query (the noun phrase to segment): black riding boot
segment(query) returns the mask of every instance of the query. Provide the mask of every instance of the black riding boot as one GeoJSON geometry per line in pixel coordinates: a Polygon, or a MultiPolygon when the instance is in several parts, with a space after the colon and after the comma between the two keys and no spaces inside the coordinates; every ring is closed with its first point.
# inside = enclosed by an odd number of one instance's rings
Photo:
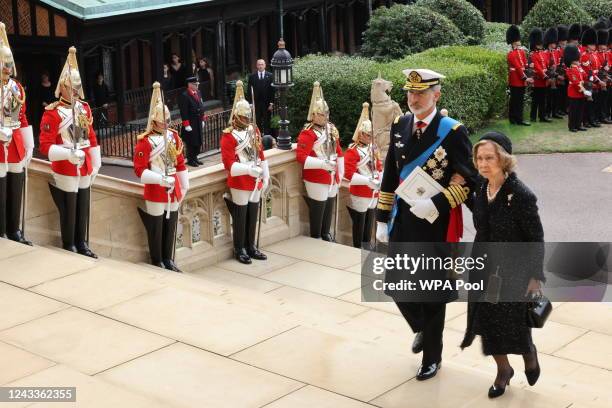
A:
{"type": "Polygon", "coordinates": [[[261,252],[259,250],[256,246],[255,239],[257,226],[258,222],[258,218],[259,202],[248,202],[247,219],[246,249],[246,251],[250,258],[258,260],[266,260],[267,256],[261,252]]]}
{"type": "Polygon", "coordinates": [[[182,272],[175,263],[174,260],[176,238],[176,234],[178,219],[178,211],[172,211],[169,218],[166,218],[166,213],[162,214],[163,220],[162,249],[162,261],[166,269],[177,272],[182,272]]]}
{"type": "Polygon", "coordinates": [[[322,224],[321,229],[321,236],[324,241],[335,242],[335,241],[330,232],[333,215],[334,213],[336,197],[329,197],[326,202],[324,211],[322,224]]]}
{"type": "Polygon", "coordinates": [[[248,205],[240,206],[237,205],[228,198],[224,197],[224,199],[231,215],[232,219],[232,233],[235,259],[244,264],[251,264],[252,262],[245,248],[247,213],[248,205]]]}
{"type": "Polygon", "coordinates": [[[323,217],[326,201],[320,201],[312,199],[307,196],[303,196],[309,208],[309,213],[310,235],[313,238],[321,238],[321,234],[323,217]]]}
{"type": "Polygon", "coordinates": [[[149,214],[140,208],[138,208],[138,212],[147,232],[149,251],[152,265],[164,269],[165,267],[162,261],[162,247],[163,225],[163,219],[164,215],[154,216],[149,214]]]}
{"type": "Polygon", "coordinates": [[[23,195],[25,183],[25,172],[17,173],[7,172],[7,193],[8,199],[6,205],[6,235],[9,239],[23,244],[32,246],[31,242],[26,240],[20,227],[22,209],[23,199],[23,195]]]}
{"type": "Polygon", "coordinates": [[[352,221],[352,230],[353,246],[356,248],[361,248],[363,235],[364,235],[364,227],[366,215],[366,212],[359,212],[347,206],[348,211],[352,221]]]}
{"type": "Polygon", "coordinates": [[[76,253],[78,252],[75,244],[75,229],[77,206],[77,193],[71,192],[66,192],[58,188],[52,184],[49,184],[50,191],[53,199],[58,209],[62,244],[62,248],[68,251],[76,253]]]}
{"type": "Polygon", "coordinates": [[[76,226],[75,243],[78,254],[93,258],[97,258],[96,254],[92,252],[88,246],[88,234],[90,218],[90,210],[91,188],[78,189],[77,200],[76,226]]]}
{"type": "Polygon", "coordinates": [[[371,243],[373,233],[373,229],[375,224],[376,214],[376,210],[373,208],[369,208],[366,212],[364,228],[363,234],[363,238],[362,240],[364,249],[372,250],[371,243]]]}
{"type": "Polygon", "coordinates": [[[6,238],[6,226],[7,204],[7,180],[6,176],[0,178],[0,238],[6,238]]]}

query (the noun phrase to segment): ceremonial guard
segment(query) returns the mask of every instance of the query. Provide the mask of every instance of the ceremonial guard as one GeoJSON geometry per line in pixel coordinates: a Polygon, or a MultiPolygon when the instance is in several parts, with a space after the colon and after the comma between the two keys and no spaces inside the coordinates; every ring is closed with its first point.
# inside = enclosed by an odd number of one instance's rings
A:
{"type": "Polygon", "coordinates": [[[15,64],[4,24],[0,22],[0,99],[1,103],[0,112],[0,237],[4,237],[23,244],[32,245],[24,237],[21,222],[25,223],[25,213],[22,219],[22,212],[27,204],[23,201],[27,179],[27,167],[32,157],[34,145],[32,129],[28,124],[26,116],[26,96],[23,86],[13,77],[17,74],[15,64]]]}
{"type": "Polygon", "coordinates": [[[89,230],[91,185],[101,166],[100,150],[93,127],[93,120],[90,106],[84,100],[84,94],[76,56],[76,48],[71,46],[54,94],[59,100],[47,106],[41,120],[40,129],[40,152],[50,160],[55,184],[49,184],[52,197],[59,211],[62,246],[66,250],[94,258],[98,258],[89,248],[89,230]]]}
{"type": "Polygon", "coordinates": [[[309,208],[310,236],[314,238],[321,238],[326,241],[335,241],[330,232],[340,182],[344,175],[344,159],[337,128],[329,120],[329,109],[318,81],[314,85],[306,124],[298,136],[296,154],[297,160],[303,167],[302,175],[306,190],[305,199],[309,208]]]}
{"type": "Polygon", "coordinates": [[[597,56],[599,60],[599,70],[598,77],[601,79],[599,97],[597,101],[597,115],[597,119],[604,124],[612,124],[612,122],[608,118],[609,109],[608,104],[610,89],[608,85],[610,81],[610,68],[608,64],[608,50],[609,34],[608,29],[599,29],[597,32],[597,56]]]}
{"type": "MultiPolygon", "coordinates": [[[[389,148],[385,162],[377,213],[377,237],[381,242],[389,241],[389,257],[403,256],[400,243],[424,243],[457,242],[462,235],[461,205],[473,189],[477,174],[472,161],[471,144],[468,138],[468,131],[462,124],[451,118],[442,116],[437,110],[436,105],[440,97],[441,81],[445,76],[427,69],[409,69],[402,72],[408,77],[404,88],[407,92],[408,105],[412,113],[396,117],[391,127],[389,148]],[[397,188],[419,166],[442,187],[443,191],[428,198],[405,201],[394,194],[397,188]],[[455,172],[465,180],[465,186],[450,183],[455,172]]],[[[442,352],[442,335],[444,326],[446,303],[455,299],[457,294],[453,292],[439,292],[424,294],[430,296],[427,302],[405,301],[405,293],[400,291],[386,292],[396,303],[400,311],[416,335],[413,345],[413,353],[423,352],[422,363],[417,373],[417,380],[425,380],[435,376],[440,367],[442,352]]],[[[395,269],[391,274],[388,269],[385,282],[396,283],[400,279],[413,279],[408,271],[395,269]]],[[[440,271],[444,276],[448,271],[440,271]]]]}
{"type": "Polygon", "coordinates": [[[564,54],[564,59],[567,66],[566,75],[568,82],[567,90],[568,110],[568,127],[571,132],[586,131],[587,129],[582,126],[582,121],[585,101],[587,96],[591,94],[584,86],[587,79],[587,75],[580,63],[580,50],[576,45],[570,44],[565,47],[564,54]]]}
{"type": "MultiPolygon", "coordinates": [[[[574,23],[576,24],[572,24],[569,28],[568,35],[568,45],[574,45],[578,48],[580,53],[582,53],[583,52],[582,47],[580,44],[581,34],[581,28],[580,24],[574,23]]],[[[569,67],[568,63],[565,64],[569,67]]]]}
{"type": "Polygon", "coordinates": [[[509,113],[509,120],[511,124],[528,126],[531,124],[523,120],[524,100],[526,86],[533,83],[533,79],[528,74],[527,64],[528,60],[527,55],[521,44],[520,29],[515,25],[511,25],[506,32],[506,41],[511,47],[511,51],[507,54],[508,71],[508,85],[510,90],[509,113]]]}
{"type": "Polygon", "coordinates": [[[558,32],[556,27],[548,28],[544,35],[544,45],[548,54],[547,71],[548,83],[546,97],[546,116],[550,118],[562,119],[562,116],[557,113],[559,109],[559,89],[558,87],[559,73],[562,68],[561,65],[560,55],[557,47],[558,37],[558,32]]]}
{"type": "Polygon", "coordinates": [[[547,74],[548,62],[548,52],[543,49],[544,40],[542,31],[538,28],[533,28],[529,35],[530,51],[530,58],[534,74],[534,82],[532,90],[532,96],[530,117],[532,122],[535,122],[538,116],[541,122],[552,122],[546,116],[545,108],[546,102],[546,94],[549,83],[547,74]]]}
{"type": "Polygon", "coordinates": [[[363,105],[362,112],[353,137],[353,142],[344,154],[345,172],[344,176],[350,183],[350,202],[347,208],[352,221],[352,230],[353,246],[357,248],[368,248],[372,237],[375,218],[375,212],[382,175],[382,164],[380,160],[378,148],[373,141],[372,123],[369,114],[369,105],[366,101],[363,105]]]}
{"type": "Polygon", "coordinates": [[[608,81],[608,85],[607,89],[608,89],[607,117],[612,121],[612,28],[610,28],[608,32],[608,44],[606,57],[607,61],[606,67],[604,68],[607,72],[608,81]]]}
{"type": "Polygon", "coordinates": [[[583,116],[583,125],[588,128],[591,127],[602,127],[597,116],[597,108],[596,101],[600,100],[600,93],[602,82],[599,77],[600,62],[597,53],[597,34],[595,30],[591,28],[587,28],[583,33],[582,38],[582,44],[584,51],[580,58],[581,65],[588,75],[584,85],[586,89],[592,92],[592,96],[587,97],[586,103],[583,116]]]}
{"type": "Polygon", "coordinates": [[[149,251],[152,264],[161,268],[181,273],[174,260],[179,207],[189,188],[189,177],[183,152],[183,144],[177,131],[169,128],[171,120],[170,112],[165,103],[159,82],[154,82],[146,131],[137,137],[133,160],[135,174],[144,185],[144,193],[145,209],[138,208],[139,214],[147,232],[149,251]]]}
{"type": "Polygon", "coordinates": [[[567,81],[564,74],[567,66],[564,60],[564,50],[568,42],[568,27],[564,25],[560,25],[557,27],[558,37],[558,44],[557,48],[558,58],[561,64],[560,74],[557,78],[557,83],[559,100],[557,114],[563,116],[567,115],[567,81]]]}
{"type": "Polygon", "coordinates": [[[262,191],[266,191],[270,181],[270,176],[268,163],[264,156],[261,133],[254,122],[254,111],[245,98],[242,81],[237,81],[234,102],[230,118],[230,126],[223,130],[220,144],[223,164],[228,173],[227,184],[230,190],[230,195],[225,200],[232,219],[232,225],[234,256],[242,264],[252,264],[252,259],[261,260],[266,260],[267,256],[259,251],[255,236],[258,222],[261,218],[261,204],[262,191]]]}

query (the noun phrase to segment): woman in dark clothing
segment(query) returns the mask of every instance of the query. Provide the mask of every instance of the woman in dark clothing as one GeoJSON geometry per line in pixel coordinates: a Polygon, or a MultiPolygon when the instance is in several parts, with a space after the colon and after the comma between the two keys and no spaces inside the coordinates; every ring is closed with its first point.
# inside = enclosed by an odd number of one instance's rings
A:
{"type": "Polygon", "coordinates": [[[173,79],[170,71],[169,64],[164,63],[163,66],[163,73],[162,78],[160,82],[162,90],[165,92],[167,92],[173,89],[174,84],[173,83],[173,79]]]}
{"type": "MultiPolygon", "coordinates": [[[[485,273],[496,272],[497,277],[488,279],[487,284],[502,281],[495,293],[502,294],[501,301],[485,299],[470,303],[468,310],[468,326],[462,348],[469,346],[476,335],[481,335],[484,355],[492,355],[497,365],[497,375],[493,385],[489,390],[489,398],[501,397],[515,372],[508,361],[507,354],[519,354],[523,356],[526,376],[530,385],[534,385],[540,374],[536,348],[532,340],[531,329],[527,324],[528,298],[541,292],[541,285],[545,279],[543,273],[543,244],[508,244],[498,262],[489,262],[496,270],[485,273]],[[520,246],[521,256],[511,258],[506,251],[520,246]]],[[[497,249],[485,243],[493,242],[522,243],[528,242],[543,243],[543,228],[539,217],[536,197],[530,189],[518,179],[514,171],[516,160],[512,153],[511,141],[503,134],[496,132],[488,132],[473,147],[474,163],[482,178],[468,204],[472,211],[476,233],[474,250],[497,249]]]]}
{"type": "Polygon", "coordinates": [[[198,61],[197,75],[199,83],[199,89],[202,96],[204,100],[210,100],[211,98],[210,89],[211,91],[211,79],[206,60],[204,58],[200,58],[198,61]]]}
{"type": "Polygon", "coordinates": [[[186,78],[192,75],[188,75],[188,68],[181,60],[179,56],[175,52],[171,56],[171,61],[170,66],[171,76],[173,79],[173,89],[186,87],[186,78]]]}

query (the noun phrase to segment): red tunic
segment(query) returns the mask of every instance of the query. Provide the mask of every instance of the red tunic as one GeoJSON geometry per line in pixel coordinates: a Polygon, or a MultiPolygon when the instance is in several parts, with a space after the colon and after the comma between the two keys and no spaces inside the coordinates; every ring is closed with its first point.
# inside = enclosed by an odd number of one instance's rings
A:
{"type": "MultiPolygon", "coordinates": [[[[345,171],[344,176],[347,180],[351,180],[355,172],[359,173],[357,166],[361,159],[358,151],[356,145],[353,145],[346,150],[344,157],[344,161],[345,171]]],[[[372,198],[374,193],[374,197],[378,197],[378,192],[375,192],[367,185],[352,185],[351,183],[349,190],[351,194],[359,197],[372,198]]],[[[379,173],[382,172],[382,163],[378,158],[376,161],[376,168],[379,173]]]]}
{"type": "Polygon", "coordinates": [[[577,99],[581,99],[586,98],[579,85],[587,79],[587,74],[579,65],[573,65],[566,69],[566,76],[568,80],[567,94],[568,98],[577,99]]]}
{"type": "Polygon", "coordinates": [[[548,64],[550,58],[547,51],[543,50],[539,50],[531,53],[531,60],[534,65],[534,88],[543,88],[547,87],[547,82],[546,71],[548,64]]]}
{"type": "Polygon", "coordinates": [[[597,79],[598,71],[600,67],[600,62],[596,52],[588,51],[581,55],[580,62],[583,68],[586,72],[588,76],[593,76],[593,90],[597,90],[601,88],[597,79]]]}
{"type": "MultiPolygon", "coordinates": [[[[238,176],[232,176],[231,173],[232,164],[241,162],[237,153],[236,152],[236,147],[238,146],[238,142],[231,131],[226,131],[222,134],[220,144],[222,161],[227,173],[227,184],[229,188],[251,191],[255,190],[255,184],[256,178],[247,174],[238,176]]],[[[265,159],[262,143],[259,143],[259,159],[264,162],[265,159]]],[[[260,179],[256,189],[261,189],[263,186],[263,180],[260,179]]],[[[260,132],[258,128],[256,131],[257,137],[260,137],[260,132]]]]}
{"type": "MultiPolygon", "coordinates": [[[[296,154],[297,160],[303,167],[308,156],[312,157],[319,158],[314,149],[313,149],[318,138],[315,132],[310,128],[302,130],[298,136],[296,154]]],[[[304,181],[322,184],[332,185],[331,173],[323,169],[303,169],[302,177],[304,181]]],[[[338,158],[343,157],[342,150],[338,141],[336,144],[336,153],[338,158]]],[[[340,182],[338,172],[335,173],[336,185],[340,182]]]]}
{"type": "MultiPolygon", "coordinates": [[[[64,141],[59,131],[62,120],[58,110],[60,106],[66,107],[67,105],[60,101],[48,106],[45,111],[41,120],[39,137],[40,143],[39,150],[42,154],[48,156],[51,145],[57,145],[64,146],[64,141]]],[[[90,175],[93,169],[91,161],[90,148],[98,146],[95,132],[93,128],[93,121],[90,106],[85,102],[81,101],[89,121],[89,129],[88,138],[90,143],[90,147],[84,148],[85,156],[85,162],[80,168],[80,176],[90,175]]],[[[76,166],[68,160],[52,161],[51,165],[52,171],[60,175],[71,176],[77,176],[76,166]]]]}
{"type": "Polygon", "coordinates": [[[524,72],[527,64],[527,57],[523,49],[514,49],[509,52],[507,56],[508,67],[509,69],[508,76],[508,80],[509,86],[516,87],[525,87],[525,76],[524,72]]]}
{"type": "MultiPolygon", "coordinates": [[[[26,115],[25,91],[22,85],[17,80],[13,79],[12,80],[18,87],[20,94],[19,98],[24,101],[20,109],[19,114],[20,128],[13,130],[11,142],[7,145],[8,151],[8,163],[20,163],[25,157],[26,153],[22,135],[21,134],[21,129],[29,126],[26,115]]],[[[0,147],[0,163],[6,163],[5,152],[3,147],[0,147]]]]}
{"type": "MultiPolygon", "coordinates": [[[[147,135],[140,139],[135,146],[133,159],[134,167],[134,172],[139,179],[145,170],[151,170],[150,157],[152,150],[152,146],[147,135]]],[[[143,198],[148,201],[164,203],[168,201],[168,192],[166,188],[158,184],[145,184],[143,198]]],[[[177,160],[175,168],[177,172],[188,170],[186,169],[181,140],[176,130],[169,129],[172,133],[175,140],[175,145],[180,152],[177,156],[177,160]]],[[[181,201],[181,188],[180,179],[174,174],[175,186],[170,195],[171,202],[181,201]]]]}

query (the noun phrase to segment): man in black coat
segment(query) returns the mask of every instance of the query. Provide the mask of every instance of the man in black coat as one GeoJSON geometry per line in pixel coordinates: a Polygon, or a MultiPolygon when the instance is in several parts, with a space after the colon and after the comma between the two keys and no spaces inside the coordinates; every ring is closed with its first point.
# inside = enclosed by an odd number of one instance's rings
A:
{"type": "Polygon", "coordinates": [[[248,81],[248,96],[249,102],[253,103],[253,97],[252,93],[254,93],[255,111],[257,124],[264,134],[269,134],[270,128],[270,118],[273,107],[274,95],[274,88],[272,87],[273,77],[271,73],[266,71],[266,62],[262,59],[257,60],[257,71],[249,76],[248,81]]]}
{"type": "Polygon", "coordinates": [[[198,81],[196,77],[190,77],[186,79],[187,85],[187,89],[179,96],[179,106],[182,123],[181,137],[184,143],[186,151],[187,164],[193,167],[197,167],[203,164],[197,157],[201,149],[203,137],[203,130],[205,114],[205,110],[202,97],[198,88],[198,81]]]}
{"type": "MultiPolygon", "coordinates": [[[[461,213],[460,208],[475,184],[477,172],[472,162],[471,145],[466,128],[456,120],[443,116],[437,111],[436,104],[439,99],[442,75],[428,69],[410,69],[402,71],[408,77],[404,88],[407,92],[408,105],[413,114],[398,115],[391,128],[389,149],[386,157],[377,211],[377,240],[390,243],[388,257],[402,256],[411,251],[406,248],[406,243],[434,243],[457,242],[462,234],[461,213]],[[445,190],[431,197],[405,201],[393,193],[401,183],[416,167],[420,167],[445,190]],[[450,183],[454,174],[460,174],[465,181],[465,186],[450,183]]],[[[446,303],[457,299],[456,291],[421,292],[416,299],[401,291],[386,292],[394,300],[403,316],[416,334],[412,349],[414,353],[423,352],[422,364],[417,373],[417,380],[425,380],[434,377],[440,367],[442,351],[442,338],[445,316],[446,303]]],[[[422,275],[413,275],[399,268],[387,269],[385,283],[394,283],[399,279],[424,280],[422,275]]],[[[434,276],[446,276],[445,270],[433,270],[434,276]]]]}

